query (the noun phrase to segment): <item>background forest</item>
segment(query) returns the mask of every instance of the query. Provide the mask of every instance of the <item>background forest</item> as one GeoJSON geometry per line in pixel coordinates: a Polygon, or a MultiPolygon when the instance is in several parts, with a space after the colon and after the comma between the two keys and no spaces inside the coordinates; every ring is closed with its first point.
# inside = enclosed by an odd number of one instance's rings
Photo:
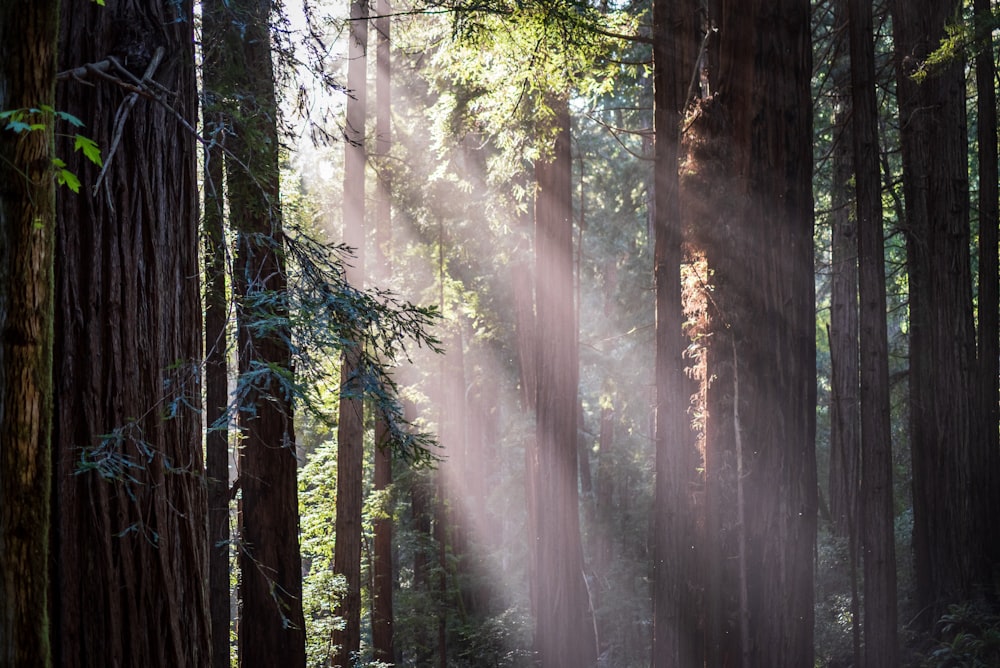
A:
{"type": "Polygon", "coordinates": [[[0,666],[504,666],[913,667],[1000,665],[1000,341],[998,319],[997,3],[986,0],[637,0],[339,0],[68,0],[28,3],[0,0],[0,666]]]}

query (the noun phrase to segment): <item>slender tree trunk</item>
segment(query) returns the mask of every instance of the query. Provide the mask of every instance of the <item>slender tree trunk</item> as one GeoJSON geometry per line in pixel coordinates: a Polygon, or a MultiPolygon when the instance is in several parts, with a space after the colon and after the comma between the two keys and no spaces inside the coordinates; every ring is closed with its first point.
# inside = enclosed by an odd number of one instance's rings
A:
{"type": "MultiPolygon", "coordinates": [[[[353,345],[344,352],[341,368],[341,387],[338,443],[337,497],[334,572],[346,579],[346,590],[334,613],[344,620],[344,627],[333,632],[335,650],[333,667],[349,668],[353,666],[360,648],[361,591],[360,586],[364,422],[362,388],[358,378],[360,351],[353,345]]],[[[344,190],[344,227],[345,243],[354,249],[355,257],[347,269],[347,280],[356,288],[362,288],[365,274],[364,261],[365,219],[365,168],[366,67],[368,35],[368,0],[352,0],[349,41],[348,88],[350,95],[347,102],[344,190]]]]}
{"type": "Polygon", "coordinates": [[[891,5],[899,104],[905,205],[910,326],[910,437],[912,453],[916,601],[927,623],[951,602],[971,596],[977,585],[987,583],[981,511],[973,506],[974,487],[978,481],[974,420],[973,379],[976,358],[972,308],[964,59],[960,58],[935,68],[920,82],[911,77],[945,36],[945,25],[955,18],[962,4],[956,0],[895,0],[891,5]]]}
{"type": "MultiPolygon", "coordinates": [[[[52,167],[55,118],[50,114],[23,118],[23,122],[46,124],[42,130],[16,132],[0,126],[0,665],[44,668],[51,663],[48,609],[52,404],[53,286],[53,259],[55,216],[55,189],[52,167]]],[[[5,3],[0,7],[0,110],[55,108],[56,45],[59,21],[59,2],[5,3]]]]}
{"type": "Polygon", "coordinates": [[[1000,278],[998,274],[998,197],[1000,178],[998,174],[997,99],[995,85],[997,73],[991,27],[979,27],[989,24],[992,16],[990,0],[975,0],[974,5],[979,39],[976,59],[977,105],[977,139],[979,154],[979,218],[978,367],[980,371],[978,394],[983,404],[979,410],[983,425],[981,444],[984,460],[977,466],[981,479],[973,487],[982,494],[978,513],[985,522],[979,530],[989,541],[988,554],[994,564],[1000,564],[1000,534],[990,524],[993,512],[1000,506],[1000,454],[1000,336],[1000,278]]]}
{"type": "MultiPolygon", "coordinates": [[[[392,275],[388,257],[392,227],[391,192],[391,170],[389,166],[389,155],[391,144],[391,73],[390,10],[388,0],[377,0],[374,28],[377,34],[376,107],[376,151],[379,161],[376,208],[375,270],[379,279],[386,280],[392,275]]],[[[372,621],[372,642],[375,660],[393,663],[393,583],[392,515],[374,520],[374,559],[372,621]]],[[[374,491],[386,494],[392,485],[392,456],[386,437],[388,432],[386,422],[381,416],[377,416],[374,461],[374,491]]],[[[391,514],[391,504],[383,510],[391,514]]]]}
{"type": "Polygon", "coordinates": [[[681,281],[682,243],[678,174],[680,143],[680,125],[688,100],[691,77],[699,75],[698,52],[699,9],[696,2],[653,1],[654,40],[654,105],[655,161],[653,222],[655,242],[654,266],[656,317],[655,385],[656,389],[655,439],[656,449],[655,525],[653,567],[653,638],[652,667],[661,668],[678,665],[693,666],[703,661],[699,640],[700,615],[694,593],[698,587],[694,570],[702,549],[695,537],[696,515],[691,493],[699,478],[697,471],[700,462],[686,412],[690,402],[686,386],[681,281]]]}
{"type": "Polygon", "coordinates": [[[871,3],[864,0],[848,0],[851,63],[855,188],[857,195],[859,291],[860,295],[860,378],[862,459],[861,474],[861,507],[865,510],[861,518],[864,559],[864,609],[865,665],[871,668],[899,665],[893,488],[885,276],[878,132],[878,109],[876,99],[874,50],[871,3]]]}
{"type": "Polygon", "coordinates": [[[238,460],[241,497],[239,512],[239,556],[240,578],[239,659],[241,666],[305,666],[301,568],[298,537],[297,466],[293,414],[285,374],[291,371],[291,355],[287,325],[287,286],[280,201],[275,92],[269,27],[273,7],[269,0],[229,0],[224,51],[231,59],[231,88],[218,92],[236,105],[228,111],[234,134],[226,140],[234,158],[227,162],[227,189],[231,225],[236,233],[233,284],[237,307],[239,375],[238,392],[241,444],[238,460]],[[262,375],[261,369],[278,369],[262,375]]]}
{"type": "Polygon", "coordinates": [[[229,301],[226,292],[227,263],[225,233],[225,157],[222,149],[231,120],[226,118],[220,98],[227,85],[224,53],[226,16],[223,3],[217,0],[205,0],[202,4],[202,63],[204,132],[213,142],[204,151],[203,263],[205,276],[205,418],[207,430],[205,440],[208,507],[209,601],[212,635],[212,668],[231,668],[230,632],[231,624],[229,475],[228,402],[228,340],[227,329],[229,301]]]}
{"type": "Polygon", "coordinates": [[[69,76],[59,83],[56,108],[79,117],[104,154],[104,170],[82,160],[70,137],[59,142],[57,152],[81,181],[80,193],[59,198],[56,240],[55,393],[53,518],[58,518],[54,529],[52,594],[54,663],[63,666],[188,666],[208,664],[210,650],[207,596],[206,505],[203,486],[200,367],[202,350],[198,262],[197,149],[191,128],[197,119],[192,3],[141,3],[127,0],[102,7],[86,0],[63,1],[59,68],[66,70],[113,57],[134,76],[152,83],[148,88],[163,104],[130,92],[100,77],[86,85],[69,76]]]}
{"type": "Polygon", "coordinates": [[[568,102],[562,99],[556,105],[557,136],[553,156],[536,164],[535,243],[536,305],[535,357],[537,415],[536,419],[537,465],[534,481],[535,523],[536,615],[535,644],[542,665],[548,668],[584,668],[596,663],[596,641],[583,571],[583,557],[580,531],[576,439],[577,369],[572,266],[573,258],[570,123],[568,102]]]}

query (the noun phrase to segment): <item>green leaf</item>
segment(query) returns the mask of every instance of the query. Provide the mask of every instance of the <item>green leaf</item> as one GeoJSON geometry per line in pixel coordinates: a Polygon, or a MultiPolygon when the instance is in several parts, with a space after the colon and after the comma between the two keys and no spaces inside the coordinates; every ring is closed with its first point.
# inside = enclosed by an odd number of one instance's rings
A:
{"type": "Polygon", "coordinates": [[[103,166],[102,160],[99,147],[95,141],[78,134],[75,137],[74,150],[82,150],[85,156],[93,163],[99,166],[103,166]]]}
{"type": "Polygon", "coordinates": [[[105,0],[92,0],[97,4],[100,6],[105,6],[105,0]]]}
{"type": "Polygon", "coordinates": [[[59,169],[57,173],[57,181],[59,185],[64,185],[75,193],[79,193],[81,184],[79,178],[71,171],[64,169],[59,169]]]}
{"type": "Polygon", "coordinates": [[[11,130],[18,133],[31,130],[32,126],[19,120],[11,120],[6,127],[6,129],[11,130]]]}
{"type": "Polygon", "coordinates": [[[74,115],[67,112],[60,111],[56,111],[55,114],[57,118],[64,120],[76,127],[83,127],[84,125],[83,121],[74,115]]]}

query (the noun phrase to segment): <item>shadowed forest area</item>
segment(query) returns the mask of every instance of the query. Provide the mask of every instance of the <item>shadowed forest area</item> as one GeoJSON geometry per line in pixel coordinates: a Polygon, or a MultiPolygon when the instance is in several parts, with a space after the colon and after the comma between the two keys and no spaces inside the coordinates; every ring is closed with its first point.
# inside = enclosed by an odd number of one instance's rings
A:
{"type": "Polygon", "coordinates": [[[1000,665],[1000,302],[998,283],[997,3],[990,0],[69,0],[0,3],[0,667],[409,667],[906,668],[1000,665]]]}

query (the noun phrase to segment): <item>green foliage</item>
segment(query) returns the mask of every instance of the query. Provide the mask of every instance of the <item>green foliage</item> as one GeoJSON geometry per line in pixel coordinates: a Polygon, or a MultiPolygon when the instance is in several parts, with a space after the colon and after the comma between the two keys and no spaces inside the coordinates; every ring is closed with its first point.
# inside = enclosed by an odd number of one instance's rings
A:
{"type": "Polygon", "coordinates": [[[910,64],[911,76],[920,83],[928,76],[932,76],[943,68],[959,59],[964,60],[971,59],[985,47],[987,37],[1000,26],[1000,10],[994,8],[990,15],[977,19],[968,14],[945,28],[946,34],[939,46],[922,61],[910,64]]]}
{"type": "Polygon", "coordinates": [[[980,605],[971,603],[964,603],[950,606],[947,613],[940,618],[935,626],[935,646],[928,651],[922,664],[922,668],[990,668],[1000,665],[1000,615],[980,605]]]}
{"type": "MultiPolygon", "coordinates": [[[[83,122],[77,117],[67,112],[59,111],[48,105],[42,105],[37,108],[24,108],[0,111],[0,122],[6,121],[5,129],[16,133],[42,131],[49,129],[53,120],[64,121],[75,127],[83,127],[83,122]]],[[[58,185],[64,185],[75,193],[79,193],[81,184],[79,178],[72,172],[67,169],[65,161],[55,156],[52,161],[58,185]]],[[[82,150],[86,158],[98,166],[103,165],[99,147],[96,142],[80,134],[74,134],[74,150],[82,150]]],[[[98,0],[99,4],[103,4],[103,0],[98,0]]]]}

